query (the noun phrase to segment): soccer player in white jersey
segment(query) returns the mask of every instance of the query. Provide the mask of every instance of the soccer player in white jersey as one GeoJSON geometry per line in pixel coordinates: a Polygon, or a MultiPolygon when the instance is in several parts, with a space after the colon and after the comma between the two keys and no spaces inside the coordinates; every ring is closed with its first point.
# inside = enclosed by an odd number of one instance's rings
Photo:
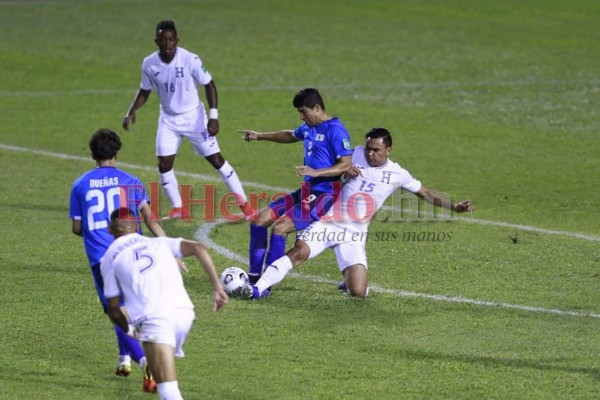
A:
{"type": "Polygon", "coordinates": [[[198,55],[178,46],[179,39],[174,21],[160,21],[156,27],[155,42],[159,50],[146,57],[143,61],[140,87],[134,100],[124,118],[122,125],[125,130],[129,129],[130,124],[136,122],[136,111],[145,104],[152,90],[158,94],[160,102],[160,111],[156,141],[156,154],[158,158],[158,169],[160,182],[172,206],[166,218],[178,218],[190,220],[189,205],[182,204],[182,199],[173,167],[180,144],[184,138],[189,140],[198,156],[203,156],[218,172],[230,191],[235,195],[236,201],[248,219],[254,214],[237,174],[230,164],[223,158],[216,137],[219,130],[217,89],[211,75],[206,69],[198,55]],[[198,92],[198,86],[204,86],[209,109],[208,118],[198,92]]]}
{"type": "Polygon", "coordinates": [[[366,147],[356,146],[352,158],[352,166],[341,178],[345,182],[340,195],[327,214],[312,224],[300,234],[293,248],[280,258],[268,266],[256,285],[249,284],[244,289],[244,297],[254,299],[269,295],[269,288],[281,281],[290,270],[308,259],[315,257],[328,248],[333,248],[338,262],[338,266],[344,277],[344,287],[351,296],[364,297],[368,294],[367,259],[365,248],[370,220],[385,201],[396,189],[403,188],[432,204],[460,213],[475,210],[469,199],[454,204],[431,189],[425,187],[406,170],[388,158],[392,147],[392,137],[385,128],[374,128],[366,134],[366,147]]]}
{"type": "Polygon", "coordinates": [[[212,260],[206,248],[200,243],[181,239],[163,237],[151,238],[140,235],[137,231],[139,222],[135,215],[126,208],[120,208],[112,212],[110,230],[115,238],[101,262],[101,270],[104,281],[104,293],[108,303],[108,315],[115,324],[142,343],[147,359],[148,367],[154,376],[161,399],[182,399],[178,386],[174,359],[184,357],[183,346],[195,317],[194,307],[184,286],[182,277],[175,257],[195,256],[208,276],[213,289],[212,302],[212,311],[217,311],[228,302],[228,297],[221,284],[212,260]],[[125,312],[121,307],[119,300],[122,296],[125,312]]]}

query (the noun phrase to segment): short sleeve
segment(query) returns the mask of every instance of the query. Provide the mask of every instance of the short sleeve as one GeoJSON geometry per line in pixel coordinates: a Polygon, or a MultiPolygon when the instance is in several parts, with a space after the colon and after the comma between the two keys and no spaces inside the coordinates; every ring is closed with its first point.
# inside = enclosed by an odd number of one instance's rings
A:
{"type": "Polygon", "coordinates": [[[196,55],[192,55],[191,65],[192,75],[196,78],[197,82],[203,86],[209,84],[212,80],[212,76],[204,66],[200,58],[196,55]]]}
{"type": "Polygon", "coordinates": [[[183,256],[181,250],[181,243],[183,239],[181,238],[176,238],[160,237],[160,241],[161,239],[169,248],[171,252],[174,256],[178,258],[182,258],[183,256]]]}
{"type": "Polygon", "coordinates": [[[353,154],[353,150],[351,146],[349,134],[345,128],[339,126],[335,126],[332,130],[330,137],[330,144],[334,151],[336,159],[353,154]]]}
{"type": "Polygon", "coordinates": [[[405,189],[413,193],[418,192],[422,186],[421,182],[413,177],[410,172],[400,167],[399,167],[401,171],[400,176],[400,186],[405,189]]]}
{"type": "Polygon", "coordinates": [[[82,214],[81,205],[77,193],[77,182],[75,182],[72,187],[70,195],[70,204],[69,217],[70,219],[81,220],[82,214]]]}
{"type": "Polygon", "coordinates": [[[142,65],[141,72],[141,76],[140,89],[149,91],[153,89],[151,75],[149,70],[150,69],[146,67],[146,62],[143,62],[142,65]]]}
{"type": "Polygon", "coordinates": [[[307,124],[303,124],[298,127],[292,132],[293,136],[298,140],[303,141],[304,139],[304,132],[308,129],[306,125],[307,124]]]}

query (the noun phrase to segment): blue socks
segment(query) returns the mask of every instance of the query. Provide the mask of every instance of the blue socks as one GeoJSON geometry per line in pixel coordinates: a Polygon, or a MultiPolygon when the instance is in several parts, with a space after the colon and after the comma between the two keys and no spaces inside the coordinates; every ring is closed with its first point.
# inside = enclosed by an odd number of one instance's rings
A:
{"type": "Polygon", "coordinates": [[[262,272],[263,264],[267,248],[267,230],[268,228],[253,224],[251,224],[250,227],[249,260],[249,269],[248,274],[251,282],[254,283],[259,279],[262,272]]]}
{"type": "Polygon", "coordinates": [[[129,336],[121,329],[115,325],[114,327],[117,339],[119,350],[119,355],[130,355],[133,360],[137,363],[145,356],[142,348],[137,340],[129,336]]]}
{"type": "Polygon", "coordinates": [[[263,262],[269,265],[284,255],[286,246],[286,236],[271,233],[268,253],[267,250],[267,242],[268,228],[252,224],[250,226],[249,264],[249,268],[248,273],[251,283],[256,283],[260,277],[263,271],[263,262]]]}
{"type": "Polygon", "coordinates": [[[270,244],[269,245],[269,250],[266,256],[266,265],[268,266],[278,259],[285,255],[286,241],[286,235],[279,235],[271,232],[270,244]]]}

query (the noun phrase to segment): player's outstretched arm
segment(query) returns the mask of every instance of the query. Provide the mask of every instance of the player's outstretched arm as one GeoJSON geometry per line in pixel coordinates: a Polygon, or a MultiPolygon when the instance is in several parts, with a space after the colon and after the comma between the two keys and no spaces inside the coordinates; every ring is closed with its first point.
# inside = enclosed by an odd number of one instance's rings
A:
{"type": "Polygon", "coordinates": [[[162,236],[167,236],[160,222],[158,216],[152,215],[152,211],[150,206],[146,203],[144,203],[140,211],[143,218],[144,222],[147,227],[155,237],[162,236]]]}
{"type": "Polygon", "coordinates": [[[464,200],[457,203],[452,203],[450,199],[443,195],[429,188],[423,186],[416,194],[420,198],[429,203],[443,208],[449,209],[458,213],[475,211],[475,209],[470,200],[464,200]]]}
{"type": "Polygon", "coordinates": [[[292,130],[284,130],[273,132],[264,132],[262,133],[251,130],[242,129],[237,131],[243,134],[242,139],[248,142],[253,141],[270,141],[278,143],[293,143],[299,141],[294,136],[292,130]]]}
{"type": "Polygon", "coordinates": [[[181,252],[184,257],[194,255],[202,266],[212,285],[213,289],[213,311],[217,311],[223,307],[228,301],[228,297],[221,284],[212,259],[205,246],[199,242],[184,240],[181,241],[181,252]]]}
{"type": "Polygon", "coordinates": [[[125,115],[122,123],[122,127],[126,130],[128,130],[130,125],[131,124],[136,122],[136,111],[145,104],[151,92],[151,91],[147,90],[139,89],[133,102],[125,115]]]}
{"type": "Polygon", "coordinates": [[[327,168],[315,169],[305,165],[300,166],[296,167],[296,171],[298,176],[325,177],[339,176],[349,170],[352,166],[351,160],[353,156],[349,155],[340,158],[333,166],[327,168]]]}

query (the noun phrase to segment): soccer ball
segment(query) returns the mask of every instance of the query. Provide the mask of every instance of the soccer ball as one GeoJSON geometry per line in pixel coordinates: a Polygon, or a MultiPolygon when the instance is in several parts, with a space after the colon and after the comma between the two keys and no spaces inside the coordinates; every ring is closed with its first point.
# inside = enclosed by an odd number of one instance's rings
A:
{"type": "Polygon", "coordinates": [[[236,267],[229,267],[224,270],[220,276],[220,280],[225,290],[230,296],[235,297],[240,295],[242,291],[242,287],[250,281],[247,274],[243,269],[236,267]]]}

